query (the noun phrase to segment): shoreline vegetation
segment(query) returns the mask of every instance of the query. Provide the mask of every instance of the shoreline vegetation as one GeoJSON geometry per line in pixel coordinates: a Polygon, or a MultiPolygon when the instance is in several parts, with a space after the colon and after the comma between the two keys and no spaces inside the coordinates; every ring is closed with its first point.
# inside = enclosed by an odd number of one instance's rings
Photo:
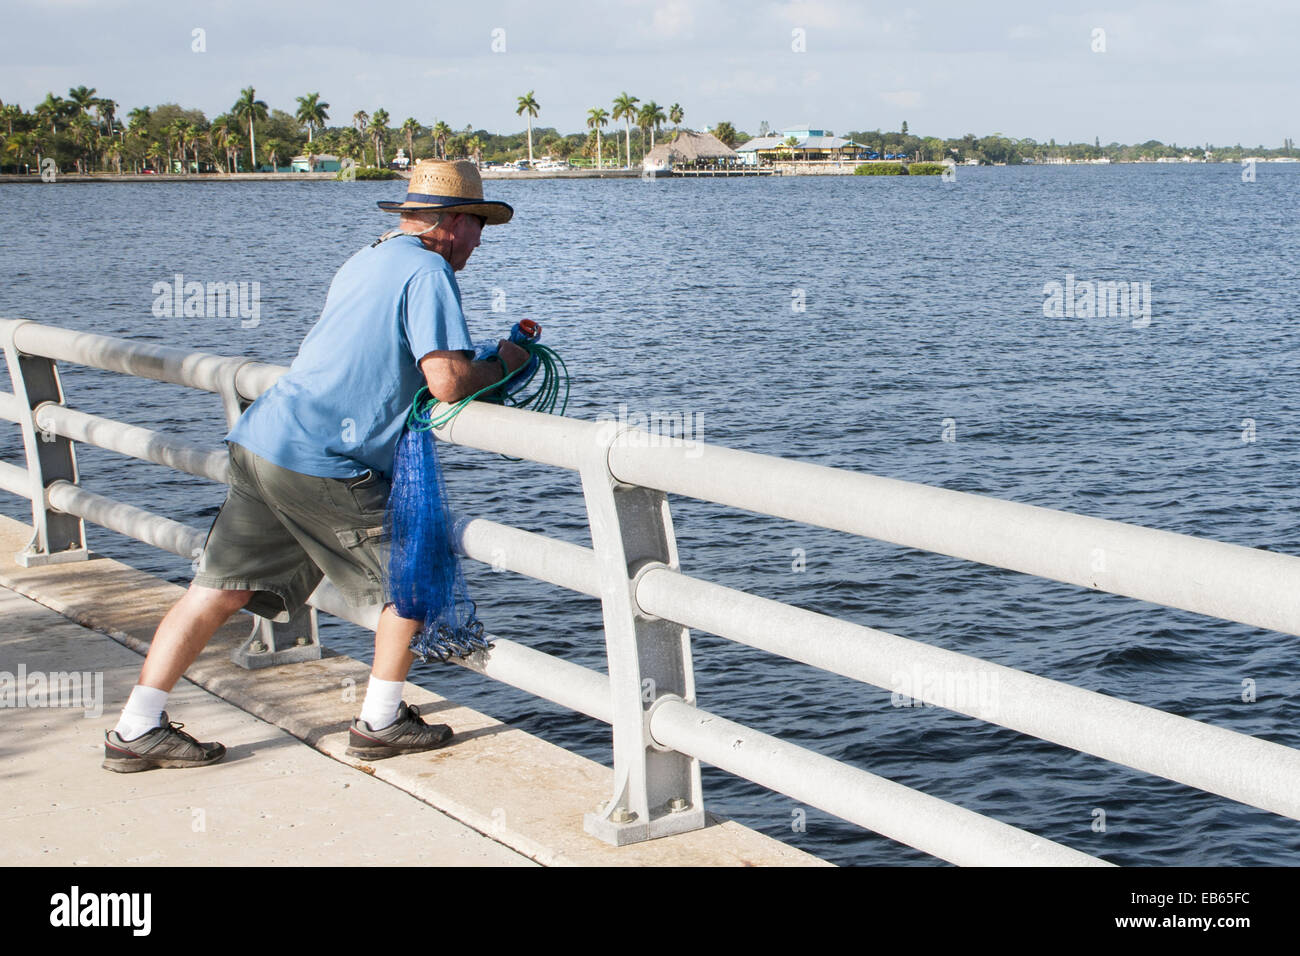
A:
{"type": "MultiPolygon", "coordinates": [[[[532,89],[517,99],[516,115],[526,116],[527,129],[502,135],[469,125],[457,131],[440,119],[426,125],[411,116],[396,124],[384,108],[353,113],[350,125],[328,126],[330,106],[317,91],[298,97],[294,113],[268,106],[251,86],[243,89],[229,110],[210,120],[202,111],[171,103],[130,109],[123,121],[118,103],[82,85],[61,96],[50,93],[30,110],[0,99],[0,181],[75,175],[101,181],[103,176],[249,178],[260,174],[313,178],[347,165],[376,172],[355,178],[380,178],[385,171],[421,158],[474,159],[487,176],[507,175],[511,178],[546,178],[546,174],[583,171],[592,176],[635,174],[661,134],[666,143],[684,127],[685,111],[678,103],[666,108],[623,92],[613,99],[610,111],[598,105],[588,111],[585,132],[562,134],[556,128],[533,125],[543,108],[532,89]],[[536,152],[543,153],[543,170],[526,169],[518,176],[497,172],[508,164],[536,162],[536,152]]],[[[1294,142],[1287,138],[1279,148],[1164,144],[1154,139],[1141,144],[1059,143],[969,133],[956,139],[914,135],[904,121],[898,131],[852,130],[841,135],[886,160],[900,160],[917,174],[919,164],[993,165],[1158,162],[1300,161],[1294,142]]],[[[765,120],[752,136],[725,120],[704,128],[730,149],[772,132],[765,120]]]]}

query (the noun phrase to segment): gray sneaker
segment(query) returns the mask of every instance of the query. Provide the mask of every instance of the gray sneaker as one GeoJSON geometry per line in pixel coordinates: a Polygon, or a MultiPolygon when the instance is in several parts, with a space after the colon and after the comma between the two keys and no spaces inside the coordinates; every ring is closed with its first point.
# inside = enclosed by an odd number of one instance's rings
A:
{"type": "Polygon", "coordinates": [[[214,742],[199,742],[192,736],[182,731],[184,724],[170,721],[165,710],[161,715],[160,726],[128,741],[124,741],[115,731],[106,731],[104,769],[121,773],[139,772],[159,768],[184,768],[204,766],[219,762],[227,754],[224,745],[214,742]]]}
{"type": "Polygon", "coordinates": [[[372,729],[369,724],[357,718],[352,722],[346,755],[360,759],[377,760],[405,753],[422,752],[440,748],[451,740],[453,733],[449,726],[440,724],[428,725],[421,719],[417,708],[402,701],[399,707],[397,719],[394,723],[379,730],[372,729]]]}

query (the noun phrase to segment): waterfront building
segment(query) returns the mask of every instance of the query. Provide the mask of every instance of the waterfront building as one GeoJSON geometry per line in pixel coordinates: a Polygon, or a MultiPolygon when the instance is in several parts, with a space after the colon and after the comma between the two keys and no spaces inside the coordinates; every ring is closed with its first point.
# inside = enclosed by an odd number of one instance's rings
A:
{"type": "Polygon", "coordinates": [[[337,172],[341,168],[339,156],[330,154],[315,154],[311,157],[312,163],[308,166],[308,156],[303,155],[294,156],[291,160],[291,172],[337,172]]]}
{"type": "Polygon", "coordinates": [[[710,133],[702,133],[681,129],[671,141],[657,145],[647,153],[643,162],[643,169],[649,173],[663,173],[673,170],[696,170],[725,168],[740,164],[741,160],[736,151],[726,145],[710,133]]]}
{"type": "Polygon", "coordinates": [[[751,166],[768,165],[778,162],[840,162],[865,160],[869,158],[869,147],[851,140],[831,135],[824,130],[805,126],[799,126],[782,130],[779,134],[753,138],[736,150],[741,162],[751,166]],[[792,137],[796,142],[790,143],[792,137]]]}

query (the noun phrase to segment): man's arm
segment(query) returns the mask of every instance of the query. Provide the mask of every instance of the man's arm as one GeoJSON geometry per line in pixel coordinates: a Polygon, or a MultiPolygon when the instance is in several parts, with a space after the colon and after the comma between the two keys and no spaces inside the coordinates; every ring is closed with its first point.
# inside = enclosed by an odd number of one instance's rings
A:
{"type": "MultiPolygon", "coordinates": [[[[472,361],[472,353],[457,351],[434,351],[421,358],[420,365],[430,393],[443,402],[454,403],[500,381],[505,374],[501,362],[494,358],[483,361],[472,361]]],[[[506,340],[498,342],[498,353],[512,371],[524,367],[532,358],[526,350],[506,340]]]]}

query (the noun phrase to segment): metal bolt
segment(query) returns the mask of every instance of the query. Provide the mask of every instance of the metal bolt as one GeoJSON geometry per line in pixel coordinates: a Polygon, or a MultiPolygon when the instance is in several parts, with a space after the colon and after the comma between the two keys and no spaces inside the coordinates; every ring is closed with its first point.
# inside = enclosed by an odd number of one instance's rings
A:
{"type": "Polygon", "coordinates": [[[306,646],[311,643],[310,639],[306,637],[298,637],[295,642],[297,646],[306,646]]]}
{"type": "Polygon", "coordinates": [[[630,812],[624,807],[617,807],[610,816],[611,822],[618,823],[627,823],[634,819],[635,814],[630,812]]]}
{"type": "Polygon", "coordinates": [[[267,648],[263,642],[259,640],[254,640],[249,647],[250,652],[259,654],[266,652],[267,648]]]}
{"type": "Polygon", "coordinates": [[[681,812],[689,808],[689,803],[685,798],[679,797],[675,797],[668,804],[670,812],[681,812]]]}

